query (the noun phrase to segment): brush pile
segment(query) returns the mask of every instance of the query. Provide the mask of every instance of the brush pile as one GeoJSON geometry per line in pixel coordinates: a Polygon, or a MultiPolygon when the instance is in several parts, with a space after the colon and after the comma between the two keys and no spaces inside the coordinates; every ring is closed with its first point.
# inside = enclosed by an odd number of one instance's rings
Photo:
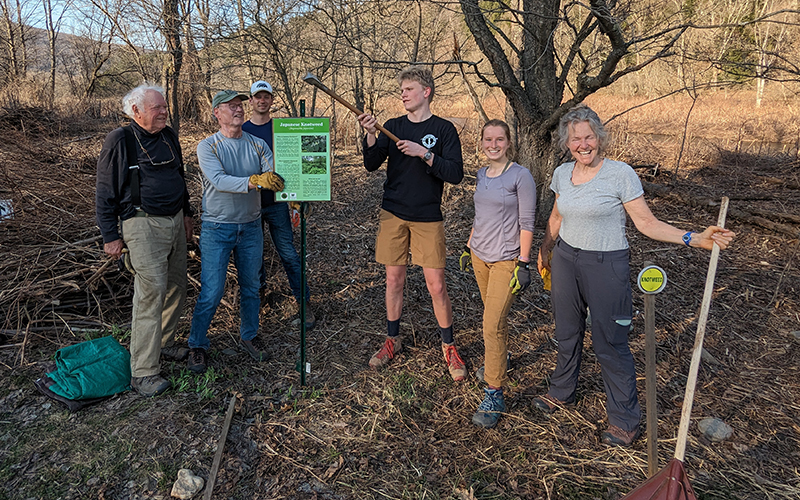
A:
{"type": "Polygon", "coordinates": [[[102,132],[75,130],[76,124],[69,125],[36,107],[0,111],[0,134],[4,139],[0,145],[0,196],[11,210],[0,222],[0,333],[12,342],[19,343],[32,333],[60,344],[62,334],[74,334],[82,330],[103,330],[124,319],[128,307],[132,279],[117,272],[117,263],[106,258],[94,219],[94,183],[97,153],[104,136],[102,132]]]}

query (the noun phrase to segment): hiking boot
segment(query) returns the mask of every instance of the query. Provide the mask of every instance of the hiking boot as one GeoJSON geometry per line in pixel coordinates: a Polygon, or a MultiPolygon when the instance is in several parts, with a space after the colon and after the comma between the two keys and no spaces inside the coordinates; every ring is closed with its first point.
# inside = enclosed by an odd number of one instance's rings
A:
{"type": "Polygon", "coordinates": [[[178,361],[182,361],[188,358],[189,353],[189,349],[185,347],[180,347],[176,345],[166,347],[161,347],[161,356],[169,360],[178,361]]]}
{"type": "Polygon", "coordinates": [[[443,342],[442,347],[443,354],[450,374],[454,381],[463,381],[467,375],[467,370],[464,362],[459,355],[454,344],[444,344],[443,342]]]}
{"type": "Polygon", "coordinates": [[[473,424],[486,428],[494,428],[496,425],[502,413],[506,411],[506,407],[502,389],[493,389],[484,388],[485,397],[479,406],[472,419],[473,424]]]}
{"type": "MultiPolygon", "coordinates": [[[[316,319],[312,310],[309,302],[305,302],[305,326],[307,331],[308,331],[314,328],[316,324],[316,319]]],[[[292,327],[298,329],[300,328],[300,324],[299,311],[297,316],[292,322],[292,327]]]]}
{"type": "Polygon", "coordinates": [[[618,427],[610,424],[608,428],[601,436],[601,441],[605,444],[615,446],[621,446],[625,447],[630,446],[639,435],[639,429],[638,425],[633,431],[625,431],[618,427]]]}
{"type": "Polygon", "coordinates": [[[153,397],[161,394],[171,387],[171,383],[158,374],[142,377],[135,377],[131,379],[131,388],[142,396],[147,397],[153,397]]]}
{"type": "Polygon", "coordinates": [[[376,352],[369,360],[369,366],[374,369],[378,369],[388,364],[396,355],[402,351],[402,346],[400,336],[395,337],[387,336],[384,344],[381,349],[376,352]]]}
{"type": "Polygon", "coordinates": [[[538,409],[545,413],[550,414],[554,413],[559,407],[565,406],[564,402],[560,401],[548,394],[543,395],[533,399],[533,405],[538,409]]]}
{"type": "Polygon", "coordinates": [[[240,340],[240,345],[243,350],[254,360],[258,362],[263,362],[269,360],[269,354],[266,352],[261,350],[254,345],[253,340],[240,340]]]}
{"type": "Polygon", "coordinates": [[[187,368],[191,371],[198,374],[206,372],[208,362],[206,350],[201,348],[190,348],[187,363],[187,368]]]}

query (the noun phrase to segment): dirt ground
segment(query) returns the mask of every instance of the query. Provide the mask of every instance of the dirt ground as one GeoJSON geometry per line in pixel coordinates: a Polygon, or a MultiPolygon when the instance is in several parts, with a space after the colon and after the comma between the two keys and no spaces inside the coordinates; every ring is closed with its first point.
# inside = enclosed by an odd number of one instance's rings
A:
{"type": "MultiPolygon", "coordinates": [[[[211,329],[211,370],[201,377],[188,373],[182,363],[164,362],[163,371],[175,388],[152,400],[127,392],[73,414],[36,391],[32,382],[46,372],[57,348],[109,333],[127,344],[133,278],[106,264],[93,220],[94,160],[111,122],[54,120],[34,129],[20,123],[41,123],[42,113],[26,110],[0,118],[5,140],[0,146],[0,199],[14,199],[15,218],[0,222],[0,499],[167,499],[179,468],[187,468],[207,479],[231,396],[237,403],[213,498],[250,499],[452,498],[461,499],[618,499],[647,478],[647,441],[641,437],[630,449],[608,448],[599,441],[606,426],[605,397],[599,368],[587,334],[576,405],[546,417],[531,406],[532,398],[545,392],[556,358],[549,298],[538,279],[515,304],[510,315],[512,365],[508,412],[493,431],[476,428],[469,422],[483,395],[476,378],[454,384],[442,362],[436,325],[421,269],[409,267],[401,329],[407,349],[384,372],[369,371],[366,361],[384,340],[384,272],[372,257],[384,173],[367,174],[354,151],[337,152],[332,174],[333,201],[315,204],[307,229],[308,278],[318,325],[307,336],[307,357],[312,369],[304,387],[296,370],[301,336],[290,325],[296,310],[283,270],[270,243],[265,250],[270,286],[269,305],[263,310],[260,334],[273,359],[258,365],[235,349],[238,325],[234,276],[211,329]]],[[[702,499],[800,499],[800,272],[797,260],[798,238],[754,224],[753,209],[790,214],[782,223],[798,232],[800,164],[796,155],[766,156],[708,146],[700,161],[673,175],[641,169],[642,179],[696,199],[732,197],[728,226],[738,233],[734,246],[721,254],[705,341],[707,353],[699,374],[685,463],[694,489],[702,499]],[[719,417],[734,429],[732,437],[720,443],[707,442],[695,425],[705,417],[719,417]]],[[[632,281],[645,261],[666,269],[669,285],[656,299],[659,458],[661,467],[672,457],[710,253],[649,240],[629,227],[632,281]]],[[[467,174],[463,183],[446,188],[444,207],[449,254],[446,275],[454,310],[456,341],[472,373],[482,365],[481,302],[473,275],[458,270],[458,254],[469,233],[477,158],[466,153],[467,174]]],[[[718,206],[690,205],[669,197],[647,197],[655,216],[688,230],[715,223],[718,206]]],[[[644,410],[644,321],[640,311],[630,338],[639,376],[640,401],[644,410]]],[[[199,279],[199,257],[190,258],[190,292],[179,340],[185,343],[199,279]]],[[[193,145],[208,132],[187,127],[181,134],[187,163],[196,165],[193,145]]],[[[188,174],[195,205],[200,205],[197,169],[188,174]]],[[[634,148],[627,138],[626,150],[669,147],[645,142],[634,148]]],[[[643,297],[634,286],[634,308],[643,312],[643,297]]]]}

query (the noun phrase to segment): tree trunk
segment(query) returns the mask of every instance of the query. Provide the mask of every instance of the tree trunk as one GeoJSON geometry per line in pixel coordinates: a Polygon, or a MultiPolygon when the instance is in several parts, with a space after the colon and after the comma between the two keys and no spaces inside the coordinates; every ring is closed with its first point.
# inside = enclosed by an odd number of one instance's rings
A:
{"type": "Polygon", "coordinates": [[[457,63],[460,76],[473,103],[473,107],[478,114],[481,121],[481,125],[486,123],[489,119],[475,90],[467,78],[463,63],[461,61],[461,53],[459,44],[455,33],[454,31],[453,36],[454,49],[453,50],[453,58],[457,63]]]}
{"type": "Polygon", "coordinates": [[[495,75],[517,122],[518,146],[517,162],[531,170],[537,186],[537,208],[539,224],[543,223],[551,210],[554,197],[549,189],[549,183],[557,158],[551,135],[554,128],[552,124],[554,111],[561,105],[551,34],[558,24],[560,2],[556,0],[523,0],[523,21],[522,46],[519,52],[519,65],[521,77],[518,77],[502,46],[494,36],[479,6],[479,0],[462,0],[461,4],[467,25],[475,37],[475,41],[490,62],[495,75]]]}
{"type": "Polygon", "coordinates": [[[17,14],[17,18],[19,30],[19,35],[20,63],[18,76],[25,78],[27,74],[27,43],[26,28],[23,22],[22,12],[22,8],[20,0],[16,0],[17,14]]]}
{"type": "Polygon", "coordinates": [[[168,81],[169,89],[168,94],[170,106],[171,127],[179,134],[181,114],[179,103],[179,86],[183,54],[180,37],[181,19],[180,20],[178,0],[164,0],[163,9],[163,33],[167,44],[167,48],[170,55],[170,64],[168,76],[168,81]]]}
{"type": "Polygon", "coordinates": [[[253,70],[253,65],[248,46],[245,26],[245,22],[243,8],[241,0],[236,0],[237,13],[239,24],[239,39],[241,44],[241,48],[247,68],[248,74],[250,81],[251,86],[256,80],[253,70]]]}
{"type": "Polygon", "coordinates": [[[56,49],[55,45],[57,36],[53,19],[52,0],[43,0],[43,6],[45,10],[45,23],[48,36],[48,46],[49,52],[50,72],[48,89],[47,104],[48,108],[54,107],[55,91],[56,65],[56,49]]]}
{"type": "Polygon", "coordinates": [[[12,17],[11,12],[6,0],[3,0],[0,6],[2,8],[4,19],[6,35],[5,43],[10,65],[11,80],[19,77],[19,64],[17,58],[16,33],[15,23],[12,17]]]}

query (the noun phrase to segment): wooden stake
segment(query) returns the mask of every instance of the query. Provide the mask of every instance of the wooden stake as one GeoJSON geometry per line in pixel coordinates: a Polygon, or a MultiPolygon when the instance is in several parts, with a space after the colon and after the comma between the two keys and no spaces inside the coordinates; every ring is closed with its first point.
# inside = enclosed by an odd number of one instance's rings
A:
{"type": "Polygon", "coordinates": [[[232,394],[230,402],[223,425],[221,435],[218,444],[218,448],[215,454],[208,480],[205,487],[204,500],[210,500],[212,496],[215,480],[220,466],[225,443],[235,409],[236,398],[236,394],[232,394]]]}
{"type": "Polygon", "coordinates": [[[656,384],[657,386],[656,371],[655,307],[655,295],[647,293],[644,297],[645,325],[645,346],[646,368],[646,406],[647,416],[646,420],[647,430],[648,472],[649,478],[658,472],[658,442],[656,384]]]}

